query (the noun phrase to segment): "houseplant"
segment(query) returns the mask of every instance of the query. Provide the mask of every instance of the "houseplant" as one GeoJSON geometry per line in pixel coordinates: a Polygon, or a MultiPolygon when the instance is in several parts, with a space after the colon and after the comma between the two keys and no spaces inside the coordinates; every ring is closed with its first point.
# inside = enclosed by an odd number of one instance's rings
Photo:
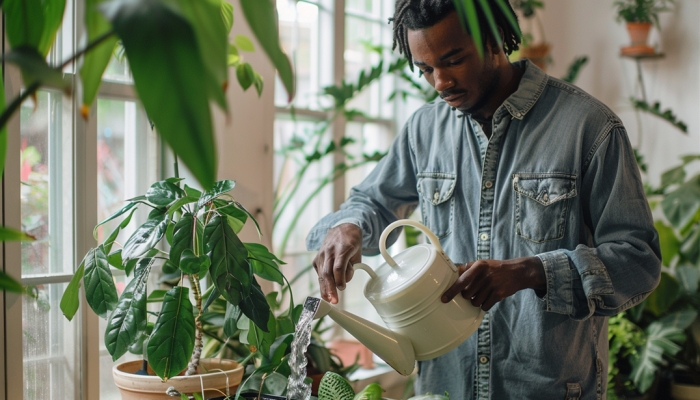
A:
{"type": "Polygon", "coordinates": [[[621,48],[622,54],[629,55],[636,55],[655,54],[655,49],[647,44],[648,36],[651,29],[652,25],[659,27],[658,13],[670,10],[670,6],[674,0],[617,0],[614,4],[617,14],[617,21],[626,21],[626,26],[630,37],[631,45],[621,48]]]}
{"type": "Polygon", "coordinates": [[[551,45],[547,43],[544,28],[537,11],[544,8],[544,2],[540,0],[516,0],[512,2],[514,9],[519,11],[527,24],[527,28],[523,29],[521,48],[519,53],[522,58],[527,58],[544,70],[551,61],[550,56],[551,45]]]}

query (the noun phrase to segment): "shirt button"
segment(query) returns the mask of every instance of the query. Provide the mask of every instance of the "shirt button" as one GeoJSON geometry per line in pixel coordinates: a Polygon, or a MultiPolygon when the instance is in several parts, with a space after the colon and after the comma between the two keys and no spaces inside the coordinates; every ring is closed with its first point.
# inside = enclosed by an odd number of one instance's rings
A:
{"type": "Polygon", "coordinates": [[[487,188],[491,188],[493,185],[494,184],[490,181],[486,181],[484,184],[485,187],[487,188]]]}
{"type": "Polygon", "coordinates": [[[482,356],[479,358],[479,362],[482,364],[484,364],[488,363],[489,360],[488,357],[484,356],[482,356]]]}
{"type": "Polygon", "coordinates": [[[489,234],[483,233],[480,235],[480,239],[483,241],[484,241],[488,240],[489,236],[487,235],[489,234]]]}
{"type": "Polygon", "coordinates": [[[549,200],[549,198],[547,194],[545,193],[543,196],[543,200],[544,202],[548,202],[549,200]]]}
{"type": "Polygon", "coordinates": [[[434,201],[438,202],[437,201],[439,200],[440,196],[439,192],[435,192],[434,195],[434,201]]]}

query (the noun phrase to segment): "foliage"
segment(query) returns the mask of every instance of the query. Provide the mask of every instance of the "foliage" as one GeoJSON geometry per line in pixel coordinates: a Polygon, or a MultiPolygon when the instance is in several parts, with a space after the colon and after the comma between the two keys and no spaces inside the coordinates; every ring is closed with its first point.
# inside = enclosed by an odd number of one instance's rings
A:
{"type": "Polygon", "coordinates": [[[646,112],[661,118],[665,120],[675,127],[682,131],[683,133],[687,133],[687,126],[684,122],[677,119],[676,115],[673,114],[672,110],[668,109],[662,111],[661,107],[659,102],[655,102],[652,106],[642,99],[631,98],[630,100],[634,108],[640,111],[646,112]]]}
{"type": "Polygon", "coordinates": [[[670,7],[674,0],[617,0],[614,4],[617,14],[617,21],[654,23],[657,27],[659,26],[658,13],[670,10],[670,7]]]}
{"type": "MultiPolygon", "coordinates": [[[[479,56],[483,58],[483,37],[482,28],[478,21],[478,12],[480,11],[485,17],[488,22],[488,27],[491,31],[493,37],[497,39],[501,37],[490,6],[487,0],[453,0],[456,9],[463,27],[473,38],[477,48],[479,56]]],[[[496,5],[506,17],[516,33],[521,34],[519,26],[517,22],[516,16],[511,13],[506,0],[494,0],[496,5]]]]}
{"type": "Polygon", "coordinates": [[[583,66],[588,62],[588,56],[581,56],[576,58],[575,58],[568,68],[567,73],[562,79],[567,82],[573,84],[577,79],[583,66]]]}
{"type": "Polygon", "coordinates": [[[537,9],[544,9],[544,2],[540,0],[516,0],[512,2],[514,10],[520,10],[525,18],[530,18],[534,17],[537,9]]]}

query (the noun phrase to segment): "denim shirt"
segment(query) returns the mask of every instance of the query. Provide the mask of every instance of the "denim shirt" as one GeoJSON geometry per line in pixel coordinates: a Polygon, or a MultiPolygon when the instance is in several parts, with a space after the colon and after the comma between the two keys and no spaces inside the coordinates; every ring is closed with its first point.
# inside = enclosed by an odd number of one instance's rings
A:
{"type": "MultiPolygon", "coordinates": [[[[362,183],[354,188],[340,210],[321,219],[306,239],[308,249],[319,249],[328,229],[342,221],[355,223],[363,229],[363,253],[378,254],[378,239],[383,229],[396,219],[406,218],[419,206],[424,223],[436,234],[449,257],[458,264],[479,259],[509,259],[536,255],[543,261],[547,290],[540,298],[533,289],[522,290],[496,304],[484,317],[478,331],[456,349],[436,359],[419,362],[417,393],[448,393],[455,399],[605,399],[608,357],[607,318],[639,303],[657,286],[660,276],[660,253],[658,240],[631,145],[620,119],[607,107],[578,88],[548,75],[528,61],[515,64],[525,70],[518,88],[494,113],[490,141],[472,118],[450,108],[441,98],[420,108],[411,117],[385,157],[362,183]]],[[[395,230],[389,241],[395,241],[398,234],[395,230]]]]}

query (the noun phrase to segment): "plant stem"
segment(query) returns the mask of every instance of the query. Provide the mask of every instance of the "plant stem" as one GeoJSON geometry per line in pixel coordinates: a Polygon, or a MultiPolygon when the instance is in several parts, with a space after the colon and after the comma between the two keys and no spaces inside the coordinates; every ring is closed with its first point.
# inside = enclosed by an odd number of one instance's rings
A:
{"type": "Polygon", "coordinates": [[[193,274],[189,275],[192,288],[196,303],[196,307],[198,311],[198,314],[195,318],[195,326],[196,330],[195,337],[195,344],[190,363],[189,364],[185,375],[188,376],[196,374],[200,359],[203,347],[202,338],[202,324],[200,318],[202,314],[202,297],[199,285],[197,274],[193,274]]]}

